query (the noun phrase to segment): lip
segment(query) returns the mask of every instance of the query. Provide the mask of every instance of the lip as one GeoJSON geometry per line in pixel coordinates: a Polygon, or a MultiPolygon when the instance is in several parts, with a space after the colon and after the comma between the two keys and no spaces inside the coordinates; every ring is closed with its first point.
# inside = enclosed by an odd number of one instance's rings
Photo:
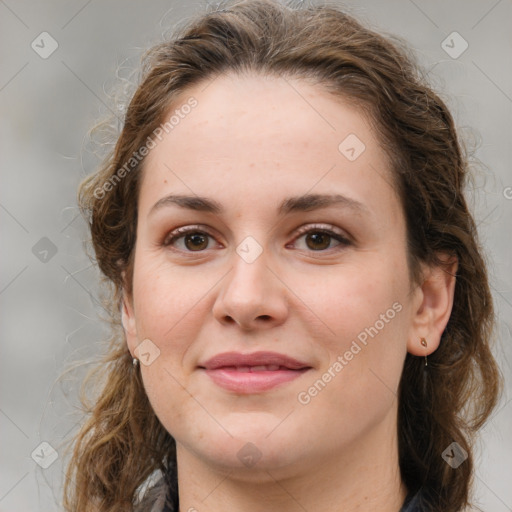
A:
{"type": "Polygon", "coordinates": [[[204,368],[208,370],[214,370],[225,367],[232,367],[270,365],[278,365],[286,368],[290,370],[299,370],[305,368],[311,368],[308,364],[283,354],[267,351],[253,352],[255,353],[244,354],[237,352],[227,352],[218,354],[209,359],[205,362],[198,365],[200,368],[204,368]]]}
{"type": "Polygon", "coordinates": [[[236,352],[230,352],[219,354],[198,365],[198,369],[202,371],[211,378],[214,383],[225,389],[239,393],[246,394],[262,392],[296,379],[312,368],[306,363],[279,353],[262,351],[249,354],[244,354],[236,352]],[[278,368],[254,370],[250,368],[259,366],[273,366],[278,368]]]}

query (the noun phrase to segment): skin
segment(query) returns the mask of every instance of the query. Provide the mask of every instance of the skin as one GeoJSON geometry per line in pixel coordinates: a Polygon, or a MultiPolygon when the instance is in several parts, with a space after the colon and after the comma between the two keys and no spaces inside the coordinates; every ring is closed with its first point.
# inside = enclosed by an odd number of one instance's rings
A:
{"type": "Polygon", "coordinates": [[[437,349],[452,308],[456,262],[447,271],[426,267],[420,284],[410,283],[407,265],[405,220],[400,202],[393,188],[388,161],[368,120],[351,101],[334,98],[318,86],[303,81],[253,75],[228,74],[185,90],[170,114],[192,95],[199,104],[147,155],[140,194],[132,295],[125,294],[122,319],[131,355],[146,338],[161,351],[150,365],[140,364],[145,389],[157,417],[176,440],[181,511],[303,511],[398,511],[408,493],[400,478],[397,442],[397,391],[407,351],[421,358],[437,349]],[[313,369],[293,381],[261,393],[246,395],[219,388],[196,365],[225,350],[249,353],[261,350],[277,351],[308,363],[313,369]],[[354,357],[305,405],[296,398],[311,387],[351,346],[353,340],[397,303],[402,307],[354,357]],[[279,216],[276,208],[286,197],[307,194],[341,194],[363,205],[359,210],[340,205],[279,216]],[[223,205],[224,214],[191,210],[170,204],[150,212],[154,204],[171,193],[208,197],[223,205]],[[195,242],[182,236],[170,245],[164,243],[175,228],[198,225],[210,236],[195,242]],[[351,133],[365,144],[365,150],[352,162],[337,147],[351,133]],[[249,235],[259,243],[263,252],[250,264],[236,252],[236,248],[249,235]],[[259,459],[253,466],[244,465],[236,454],[249,442],[259,459]],[[318,239],[318,228],[332,228],[350,241],[347,245],[329,237],[318,239]],[[309,234],[296,234],[300,226],[311,226],[309,234]],[[423,336],[429,347],[419,344],[423,336]]]}

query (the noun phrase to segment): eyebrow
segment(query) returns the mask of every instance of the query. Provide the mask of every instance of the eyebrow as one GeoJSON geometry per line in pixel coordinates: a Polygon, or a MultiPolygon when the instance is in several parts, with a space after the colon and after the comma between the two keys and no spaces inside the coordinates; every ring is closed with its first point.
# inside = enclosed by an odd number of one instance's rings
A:
{"type": "MultiPolygon", "coordinates": [[[[340,194],[307,194],[303,195],[285,198],[281,203],[277,210],[278,216],[283,216],[290,213],[300,211],[302,212],[315,210],[332,206],[339,206],[350,209],[359,214],[368,214],[369,210],[364,204],[356,200],[340,194]]],[[[195,196],[170,194],[162,198],[155,203],[149,212],[148,216],[165,207],[176,206],[187,209],[212,213],[220,215],[224,213],[224,209],[220,203],[210,198],[194,195],[195,196]]]]}

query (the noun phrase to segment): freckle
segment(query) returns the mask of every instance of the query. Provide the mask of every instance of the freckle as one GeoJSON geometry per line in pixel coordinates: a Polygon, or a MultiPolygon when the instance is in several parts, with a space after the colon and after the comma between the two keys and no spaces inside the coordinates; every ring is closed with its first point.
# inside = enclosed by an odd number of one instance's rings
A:
{"type": "Polygon", "coordinates": [[[167,184],[167,180],[164,180],[164,183],[167,184]]]}

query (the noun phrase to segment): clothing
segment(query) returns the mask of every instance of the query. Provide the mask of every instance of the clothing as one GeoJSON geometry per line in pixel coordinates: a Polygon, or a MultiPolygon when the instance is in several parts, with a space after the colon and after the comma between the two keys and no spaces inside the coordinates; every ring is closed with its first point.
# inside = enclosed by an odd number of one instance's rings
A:
{"type": "Polygon", "coordinates": [[[172,471],[167,471],[144,495],[142,501],[133,507],[133,512],[179,512],[178,490],[177,479],[177,472],[175,466],[172,471]]]}
{"type": "MultiPolygon", "coordinates": [[[[166,473],[161,479],[156,482],[154,486],[149,489],[144,496],[142,502],[134,507],[134,512],[178,512],[179,510],[177,481],[170,473],[166,473]]],[[[425,503],[425,495],[421,489],[415,493],[410,492],[407,496],[401,508],[398,512],[428,512],[425,503]]]]}
{"type": "Polygon", "coordinates": [[[415,493],[410,492],[407,496],[399,512],[425,512],[430,509],[426,508],[424,504],[424,494],[421,489],[415,493]]]}

